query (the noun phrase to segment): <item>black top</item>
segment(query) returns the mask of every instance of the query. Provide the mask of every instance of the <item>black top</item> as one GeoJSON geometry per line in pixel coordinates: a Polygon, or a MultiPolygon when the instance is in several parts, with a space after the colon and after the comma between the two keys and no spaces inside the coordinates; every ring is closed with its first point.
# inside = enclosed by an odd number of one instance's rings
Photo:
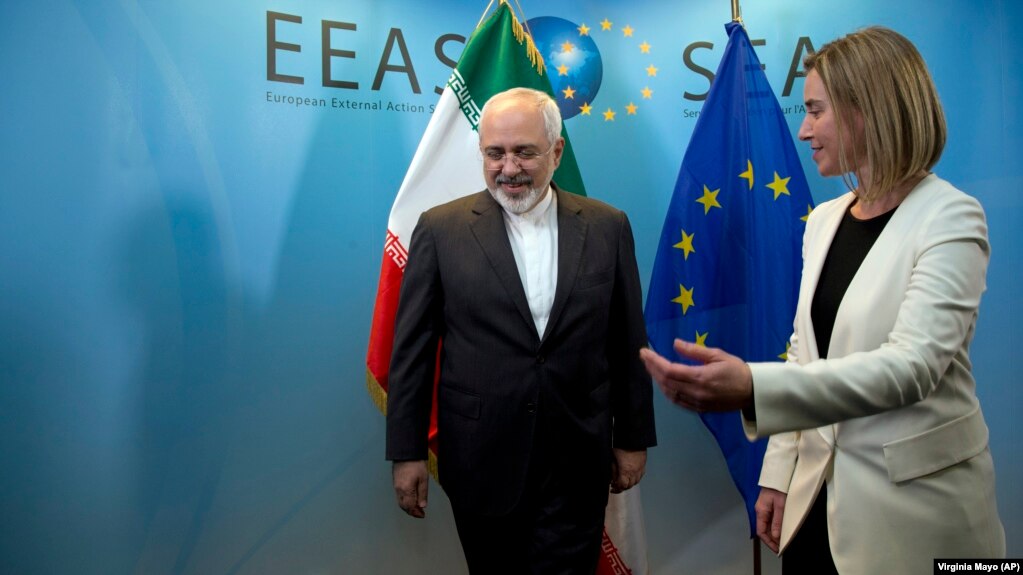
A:
{"type": "Polygon", "coordinates": [[[827,357],[838,308],[848,287],[869,251],[894,213],[895,209],[878,216],[865,220],[860,220],[851,215],[851,205],[839,225],[825,260],[811,306],[811,318],[816,336],[819,357],[823,358],[827,357]]]}

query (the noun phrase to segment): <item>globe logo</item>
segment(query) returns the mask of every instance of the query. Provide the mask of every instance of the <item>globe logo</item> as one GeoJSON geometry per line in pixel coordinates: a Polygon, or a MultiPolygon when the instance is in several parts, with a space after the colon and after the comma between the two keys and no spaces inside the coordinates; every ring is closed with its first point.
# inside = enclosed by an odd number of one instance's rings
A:
{"type": "Polygon", "coordinates": [[[592,103],[598,92],[601,85],[603,68],[601,55],[594,41],[588,34],[581,31],[579,25],[558,17],[545,16],[529,19],[525,24],[531,34],[534,43],[543,57],[554,94],[559,106],[563,119],[569,119],[579,114],[583,105],[592,103]]]}

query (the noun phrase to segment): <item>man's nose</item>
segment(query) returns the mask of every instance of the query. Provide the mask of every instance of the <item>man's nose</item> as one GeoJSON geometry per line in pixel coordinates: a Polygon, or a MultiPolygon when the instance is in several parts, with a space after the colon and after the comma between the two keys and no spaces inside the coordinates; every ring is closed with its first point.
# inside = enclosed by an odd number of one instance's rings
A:
{"type": "Polygon", "coordinates": [[[510,175],[520,173],[522,169],[517,158],[514,154],[506,154],[502,161],[501,172],[510,175]]]}

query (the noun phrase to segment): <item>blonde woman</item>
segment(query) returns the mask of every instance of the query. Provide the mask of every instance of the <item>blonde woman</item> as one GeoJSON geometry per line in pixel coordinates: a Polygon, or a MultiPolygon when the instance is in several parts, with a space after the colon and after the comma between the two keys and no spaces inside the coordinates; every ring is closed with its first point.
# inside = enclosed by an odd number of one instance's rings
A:
{"type": "Polygon", "coordinates": [[[798,137],[809,144],[821,176],[842,176],[851,191],[818,207],[808,218],[803,247],[804,267],[787,364],[747,363],[725,352],[676,341],[676,351],[696,365],[676,364],[647,349],[640,354],[668,399],[696,412],[741,409],[749,436],[771,436],[760,479],[762,490],[757,503],[758,535],[773,550],[782,554],[784,573],[931,573],[934,558],[1005,556],[1005,540],[995,501],[994,468],[988,445],[988,432],[976,394],[969,355],[990,253],[985,216],[978,202],[930,172],[942,153],[946,136],[945,118],[933,83],[921,55],[905,37],[887,28],[871,27],[830,42],[804,60],[806,115],[798,137]]]}

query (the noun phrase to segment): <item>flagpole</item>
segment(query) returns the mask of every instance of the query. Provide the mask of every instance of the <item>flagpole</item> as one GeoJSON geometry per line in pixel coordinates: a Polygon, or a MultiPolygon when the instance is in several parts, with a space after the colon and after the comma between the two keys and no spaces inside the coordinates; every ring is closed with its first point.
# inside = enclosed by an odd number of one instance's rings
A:
{"type": "MultiPolygon", "coordinates": [[[[758,537],[754,537],[752,540],[753,546],[753,575],[761,575],[762,571],[761,566],[761,552],[760,541],[758,537]]],[[[740,0],[731,0],[732,21],[743,25],[741,14],[740,0]]]]}
{"type": "MultiPolygon", "coordinates": [[[[753,575],[761,575],[762,571],[761,558],[761,543],[758,537],[752,537],[753,549],[753,575]]],[[[732,21],[743,25],[741,14],[740,0],[731,0],[732,21]]]]}
{"type": "MultiPolygon", "coordinates": [[[[761,558],[761,549],[759,537],[752,537],[753,549],[753,575],[761,575],[762,571],[761,558]]],[[[732,21],[743,25],[741,14],[740,0],[731,0],[732,21]]]]}
{"type": "Polygon", "coordinates": [[[761,547],[759,538],[755,537],[753,539],[753,571],[754,575],[761,575],[761,547]]]}
{"type": "MultiPolygon", "coordinates": [[[[481,17],[475,29],[478,29],[483,22],[490,10],[494,3],[494,0],[490,0],[481,17]]],[[[736,2],[738,0],[732,0],[736,2]]],[[[733,10],[734,13],[734,7],[733,10]]]]}
{"type": "MultiPolygon", "coordinates": [[[[760,541],[758,537],[754,537],[752,540],[753,546],[753,575],[761,575],[761,552],[760,541]]],[[[740,0],[731,0],[732,21],[742,24],[740,0]]]]}

